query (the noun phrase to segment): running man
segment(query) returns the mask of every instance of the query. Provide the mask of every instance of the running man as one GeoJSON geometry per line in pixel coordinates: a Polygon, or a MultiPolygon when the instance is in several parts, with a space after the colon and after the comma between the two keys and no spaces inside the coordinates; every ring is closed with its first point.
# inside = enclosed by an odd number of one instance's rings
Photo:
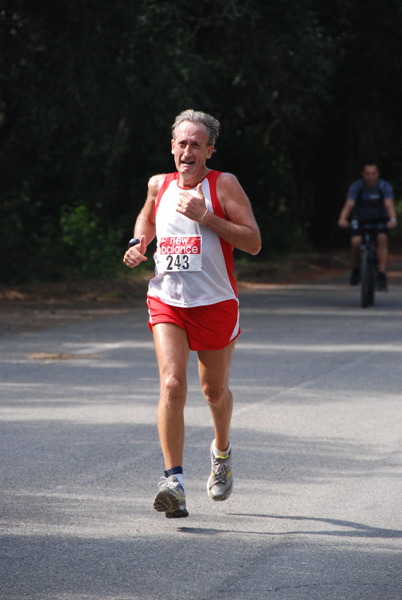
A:
{"type": "Polygon", "coordinates": [[[189,109],[178,115],[172,127],[171,151],[177,172],[150,177],[146,201],[135,223],[134,236],[140,241],[128,249],[124,256],[124,263],[132,269],[145,260],[147,247],[156,235],[155,274],[149,283],[148,295],[149,325],[153,335],[160,376],[160,395],[157,417],[158,432],[166,468],[154,501],[154,508],[169,518],[187,517],[183,477],[184,409],[187,393],[187,364],[190,350],[197,352],[199,376],[202,390],[212,415],[215,437],[210,446],[211,472],[207,485],[209,497],[215,501],[227,500],[234,486],[231,462],[230,426],[233,401],[229,385],[229,372],[236,339],[240,332],[237,290],[233,274],[233,246],[255,256],[261,249],[260,233],[249,201],[242,187],[233,175],[208,169],[205,162],[212,156],[221,124],[211,115],[189,109]]]}

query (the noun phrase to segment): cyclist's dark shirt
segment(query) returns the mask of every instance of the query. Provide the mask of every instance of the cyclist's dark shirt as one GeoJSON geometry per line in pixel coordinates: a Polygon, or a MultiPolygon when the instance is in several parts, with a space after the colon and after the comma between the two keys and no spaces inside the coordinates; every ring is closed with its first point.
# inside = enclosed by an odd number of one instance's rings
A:
{"type": "Polygon", "coordinates": [[[388,214],[384,204],[384,198],[393,198],[393,192],[392,188],[388,182],[379,178],[376,186],[372,188],[365,187],[362,178],[351,185],[347,193],[347,198],[355,199],[355,206],[353,212],[353,218],[363,222],[384,222],[388,220],[388,214]]]}

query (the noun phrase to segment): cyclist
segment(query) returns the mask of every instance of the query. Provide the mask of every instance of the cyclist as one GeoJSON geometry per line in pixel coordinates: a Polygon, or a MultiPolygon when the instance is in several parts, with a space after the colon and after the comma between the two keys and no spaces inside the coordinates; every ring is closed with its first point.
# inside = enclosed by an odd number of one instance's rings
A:
{"type": "MultiPolygon", "coordinates": [[[[361,223],[384,223],[389,230],[397,227],[397,221],[391,184],[379,177],[380,173],[376,163],[366,162],[363,167],[361,179],[351,184],[348,190],[345,203],[341,211],[338,221],[338,225],[344,228],[348,227],[350,216],[361,223]]],[[[387,280],[385,272],[388,258],[388,230],[377,233],[378,274],[377,289],[387,291],[387,280]]],[[[360,229],[352,230],[351,239],[352,271],[350,278],[350,285],[357,285],[360,281],[360,246],[362,242],[362,234],[360,229]]]]}

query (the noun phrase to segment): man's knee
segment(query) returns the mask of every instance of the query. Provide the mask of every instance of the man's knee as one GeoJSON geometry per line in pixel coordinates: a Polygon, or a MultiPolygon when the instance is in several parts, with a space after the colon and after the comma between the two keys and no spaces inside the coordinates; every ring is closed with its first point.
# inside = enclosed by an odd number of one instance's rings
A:
{"type": "Polygon", "coordinates": [[[161,384],[162,396],[167,399],[181,398],[186,395],[187,387],[186,379],[182,375],[170,372],[162,375],[161,378],[161,384]]]}
{"type": "Polygon", "coordinates": [[[214,382],[215,383],[204,383],[202,390],[208,404],[213,405],[218,405],[225,397],[227,393],[230,393],[226,385],[222,385],[214,382]]]}
{"type": "Polygon", "coordinates": [[[362,237],[360,236],[352,236],[351,239],[351,245],[352,249],[359,249],[362,242],[362,237]]]}
{"type": "Polygon", "coordinates": [[[377,245],[380,247],[386,248],[388,244],[388,239],[387,235],[383,233],[379,233],[377,236],[377,245]]]}

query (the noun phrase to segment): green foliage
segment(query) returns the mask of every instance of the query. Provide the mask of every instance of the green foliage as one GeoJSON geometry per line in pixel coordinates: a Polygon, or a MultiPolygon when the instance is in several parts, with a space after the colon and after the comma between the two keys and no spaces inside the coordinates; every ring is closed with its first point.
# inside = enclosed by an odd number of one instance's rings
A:
{"type": "Polygon", "coordinates": [[[349,0],[331,4],[296,0],[201,0],[197,2],[157,0],[84,1],[4,0],[0,9],[0,169],[1,183],[0,216],[0,281],[61,276],[72,271],[87,276],[120,268],[122,251],[144,200],[147,178],[157,172],[168,172],[174,168],[170,150],[170,125],[177,113],[190,106],[211,112],[222,121],[222,134],[210,167],[235,173],[251,198],[262,232],[265,251],[313,243],[318,246],[337,243],[336,219],[349,183],[359,175],[361,163],[369,154],[382,164],[382,175],[393,183],[398,195],[402,185],[401,152],[394,135],[402,126],[400,73],[402,50],[398,35],[402,24],[402,5],[396,0],[349,0]]]}
{"type": "Polygon", "coordinates": [[[91,214],[87,206],[81,205],[73,208],[62,207],[60,222],[60,252],[70,274],[92,277],[106,277],[113,274],[116,270],[116,262],[121,256],[122,252],[118,245],[119,234],[109,229],[103,229],[99,217],[95,214],[91,214]]]}

